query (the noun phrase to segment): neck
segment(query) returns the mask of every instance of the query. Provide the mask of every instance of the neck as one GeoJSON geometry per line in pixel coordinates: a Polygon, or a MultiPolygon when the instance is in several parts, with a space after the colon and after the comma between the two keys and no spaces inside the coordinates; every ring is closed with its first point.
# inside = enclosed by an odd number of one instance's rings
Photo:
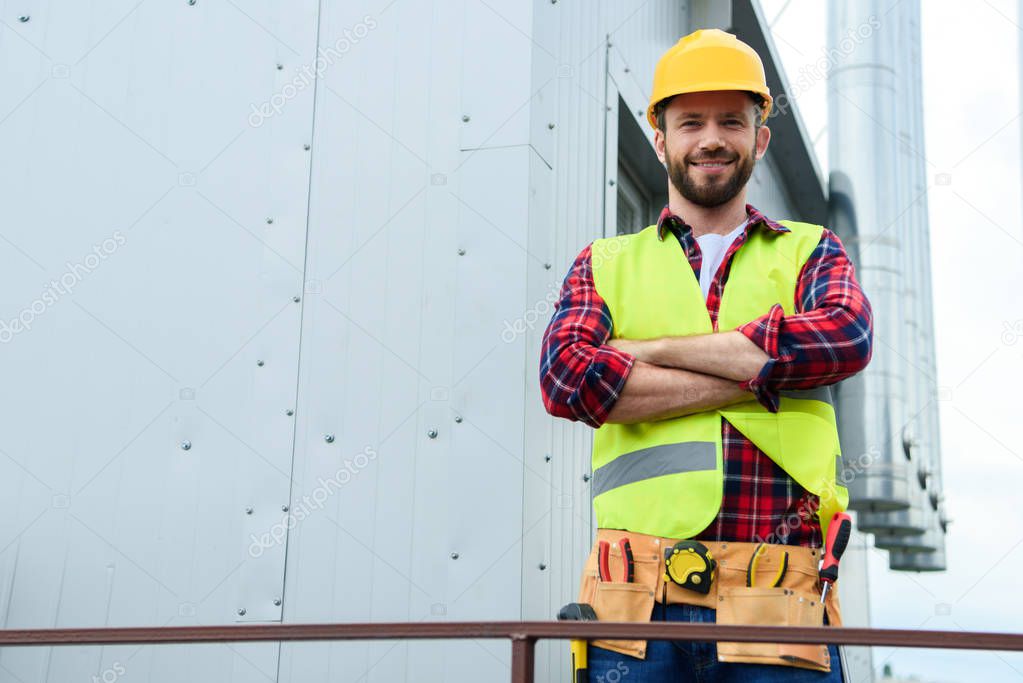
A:
{"type": "Polygon", "coordinates": [[[725,235],[733,230],[747,218],[745,207],[746,201],[746,193],[745,188],[728,202],[715,207],[706,207],[695,204],[685,198],[669,182],[669,207],[672,212],[684,220],[692,229],[694,237],[699,237],[706,234],[716,234],[725,235]]]}

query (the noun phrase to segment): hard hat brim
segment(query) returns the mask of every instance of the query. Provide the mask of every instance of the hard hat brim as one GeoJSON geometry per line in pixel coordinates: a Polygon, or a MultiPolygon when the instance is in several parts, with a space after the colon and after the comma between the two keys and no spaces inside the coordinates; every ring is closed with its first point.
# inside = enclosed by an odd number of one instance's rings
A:
{"type": "Polygon", "coordinates": [[[654,110],[659,102],[677,95],[700,92],[706,92],[724,90],[731,90],[752,92],[761,96],[764,100],[761,116],[761,123],[766,122],[774,101],[769,92],[765,92],[762,84],[751,82],[720,81],[718,82],[706,82],[699,85],[682,89],[676,92],[658,93],[658,98],[647,107],[647,121],[654,130],[658,128],[654,110]]]}

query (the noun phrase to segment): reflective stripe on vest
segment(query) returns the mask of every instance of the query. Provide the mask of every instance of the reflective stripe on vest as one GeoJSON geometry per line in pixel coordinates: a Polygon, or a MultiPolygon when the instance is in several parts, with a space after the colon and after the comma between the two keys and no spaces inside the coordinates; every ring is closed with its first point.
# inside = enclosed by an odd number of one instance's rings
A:
{"type": "MultiPolygon", "coordinates": [[[[848,506],[848,494],[841,482],[840,445],[830,387],[779,391],[779,412],[771,413],[755,400],[677,418],[632,424],[604,424],[594,433],[592,496],[598,526],[674,538],[693,538],[713,521],[720,508],[723,486],[721,430],[723,417],[809,491],[821,497],[819,513],[823,534],[832,515],[848,506]]],[[[611,313],[613,338],[645,339],[710,333],[714,331],[702,292],[687,257],[673,234],[659,241],[655,224],[636,234],[595,240],[590,250],[594,284],[611,313]]],[[[746,238],[731,260],[718,316],[719,330],[733,329],[767,313],[777,302],[788,316],[794,314],[796,285],[801,268],[820,240],[821,226],[782,220],[789,233],[777,233],[757,224],[747,229],[746,238]]]]}

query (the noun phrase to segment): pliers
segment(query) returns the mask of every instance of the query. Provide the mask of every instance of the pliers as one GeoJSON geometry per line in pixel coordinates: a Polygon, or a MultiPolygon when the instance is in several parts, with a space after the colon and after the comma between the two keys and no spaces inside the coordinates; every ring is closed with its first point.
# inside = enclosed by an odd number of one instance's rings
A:
{"type": "MultiPolygon", "coordinates": [[[[622,554],[623,562],[623,581],[627,583],[633,583],[635,574],[635,567],[634,558],[628,537],[623,537],[619,543],[622,554]]],[[[601,581],[609,582],[612,581],[609,565],[609,560],[610,544],[606,541],[600,541],[598,544],[598,576],[601,581]]]]}
{"type": "MultiPolygon", "coordinates": [[[[756,548],[748,563],[746,582],[747,587],[755,587],[755,575],[757,567],[761,558],[766,551],[766,543],[760,543],[756,548]]],[[[779,586],[786,573],[789,559],[789,554],[786,550],[783,554],[778,571],[769,586],[774,587],[779,586]]]]}

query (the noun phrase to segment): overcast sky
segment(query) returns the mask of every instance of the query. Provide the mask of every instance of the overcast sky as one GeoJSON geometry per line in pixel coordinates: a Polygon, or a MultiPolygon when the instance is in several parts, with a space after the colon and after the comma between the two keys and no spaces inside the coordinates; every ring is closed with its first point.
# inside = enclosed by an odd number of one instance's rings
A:
{"type": "MultiPolygon", "coordinates": [[[[890,572],[885,552],[873,550],[870,569],[872,623],[876,627],[1023,632],[1023,514],[1016,501],[1023,501],[1023,419],[1018,387],[1023,374],[1023,231],[1021,225],[1020,93],[1019,46],[1021,31],[1017,0],[927,0],[922,3],[924,107],[937,350],[938,380],[949,399],[941,401],[941,430],[946,507],[954,522],[947,537],[948,572],[933,574],[890,572]],[[951,184],[936,186],[934,175],[949,172],[951,184]]],[[[1023,653],[875,649],[875,667],[887,661],[897,674],[939,682],[1023,681],[1023,653]]],[[[826,8],[819,0],[760,0],[787,73],[794,74],[820,56],[826,40],[826,8]]],[[[798,97],[798,104],[823,168],[827,169],[827,87],[823,81],[798,97]]]]}

